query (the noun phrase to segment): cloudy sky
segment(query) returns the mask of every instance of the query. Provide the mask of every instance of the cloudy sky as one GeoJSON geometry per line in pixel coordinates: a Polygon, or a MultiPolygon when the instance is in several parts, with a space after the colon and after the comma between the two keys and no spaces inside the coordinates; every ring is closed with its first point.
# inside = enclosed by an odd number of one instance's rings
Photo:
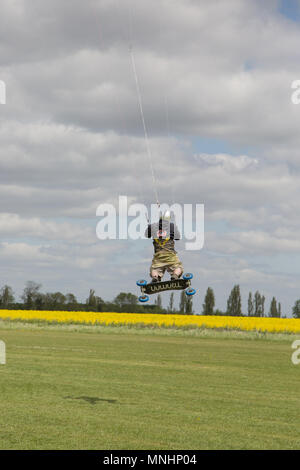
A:
{"type": "MultiPolygon", "coordinates": [[[[217,308],[224,309],[233,284],[240,284],[246,313],[248,292],[258,290],[265,295],[267,312],[273,295],[282,305],[282,314],[290,316],[294,301],[300,297],[300,218],[300,183],[299,134],[300,106],[292,103],[292,82],[300,78],[300,0],[256,0],[120,0],[0,0],[0,79],[7,84],[7,105],[0,105],[0,240],[1,284],[11,284],[18,298],[28,280],[40,281],[44,291],[72,292],[81,300],[85,300],[91,287],[105,300],[111,299],[122,290],[138,294],[135,279],[147,277],[152,254],[151,241],[99,240],[96,236],[96,208],[103,203],[116,203],[120,195],[127,195],[132,202],[148,204],[155,202],[130,51],[132,45],[160,202],[201,203],[205,205],[205,245],[201,251],[185,251],[184,241],[179,242],[178,249],[186,270],[195,273],[194,286],[200,291],[193,305],[200,312],[207,286],[214,287],[217,308]]],[[[164,303],[168,302],[169,294],[164,294],[164,303]]]]}

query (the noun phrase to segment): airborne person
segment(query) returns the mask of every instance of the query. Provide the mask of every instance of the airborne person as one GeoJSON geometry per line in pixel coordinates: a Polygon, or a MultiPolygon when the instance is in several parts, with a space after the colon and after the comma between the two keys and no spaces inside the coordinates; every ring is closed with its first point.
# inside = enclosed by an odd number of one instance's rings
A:
{"type": "Polygon", "coordinates": [[[166,270],[171,276],[171,280],[176,280],[180,278],[183,273],[183,266],[179,259],[175,250],[175,240],[180,240],[180,233],[175,223],[171,222],[171,216],[170,211],[167,211],[163,214],[161,214],[158,222],[151,224],[149,223],[144,235],[148,238],[153,238],[154,254],[150,270],[150,275],[152,279],[152,282],[160,282],[166,270]]]}

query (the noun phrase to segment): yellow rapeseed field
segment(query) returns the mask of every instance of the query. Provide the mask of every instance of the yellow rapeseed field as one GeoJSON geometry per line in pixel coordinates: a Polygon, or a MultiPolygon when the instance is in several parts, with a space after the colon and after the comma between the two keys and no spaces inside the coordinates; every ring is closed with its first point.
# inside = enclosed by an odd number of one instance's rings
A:
{"type": "Polygon", "coordinates": [[[4,319],[30,321],[43,321],[51,323],[69,323],[96,325],[114,325],[118,324],[129,325],[139,324],[148,325],[186,327],[190,326],[206,328],[216,328],[242,330],[244,331],[279,332],[300,333],[300,319],[294,319],[290,318],[286,319],[281,318],[255,317],[206,316],[201,315],[149,314],[105,312],[81,312],[59,311],[10,310],[0,310],[0,319],[4,319]]]}

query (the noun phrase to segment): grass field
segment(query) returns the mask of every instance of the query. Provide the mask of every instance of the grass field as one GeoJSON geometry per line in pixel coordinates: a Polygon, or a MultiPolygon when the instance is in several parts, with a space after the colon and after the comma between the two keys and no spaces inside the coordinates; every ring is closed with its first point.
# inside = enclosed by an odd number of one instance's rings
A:
{"type": "Polygon", "coordinates": [[[0,326],[0,339],[7,343],[7,365],[0,365],[0,418],[0,449],[124,449],[171,450],[194,449],[300,449],[300,393],[299,389],[300,367],[291,363],[292,338],[287,335],[276,340],[218,333],[189,334],[159,330],[159,334],[149,330],[128,330],[116,327],[86,328],[42,327],[2,322],[0,326]]]}

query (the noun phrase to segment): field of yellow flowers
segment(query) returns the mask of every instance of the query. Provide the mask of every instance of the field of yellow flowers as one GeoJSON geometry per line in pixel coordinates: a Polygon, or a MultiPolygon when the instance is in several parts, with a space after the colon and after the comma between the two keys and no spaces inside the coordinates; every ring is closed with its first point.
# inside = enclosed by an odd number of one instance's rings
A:
{"type": "Polygon", "coordinates": [[[119,313],[113,312],[87,312],[53,311],[15,310],[0,310],[0,319],[8,320],[35,321],[40,322],[70,324],[107,325],[154,325],[160,327],[193,327],[219,329],[227,329],[247,331],[255,331],[277,333],[300,333],[300,319],[284,318],[252,317],[209,316],[198,315],[152,314],[119,313]]]}

